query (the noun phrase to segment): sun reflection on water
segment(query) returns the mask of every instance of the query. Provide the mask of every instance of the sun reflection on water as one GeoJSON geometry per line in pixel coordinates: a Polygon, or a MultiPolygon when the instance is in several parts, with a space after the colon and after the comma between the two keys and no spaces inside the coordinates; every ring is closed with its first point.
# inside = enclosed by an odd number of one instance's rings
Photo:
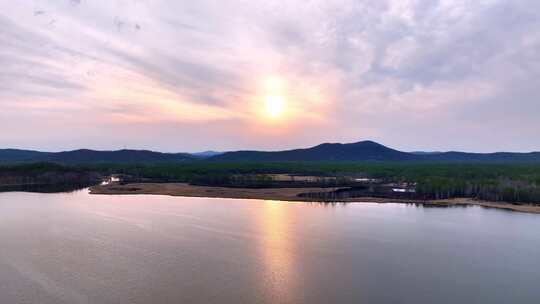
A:
{"type": "Polygon", "coordinates": [[[271,201],[264,201],[261,213],[256,213],[260,216],[257,220],[262,235],[260,247],[262,251],[262,256],[264,264],[264,278],[260,281],[265,283],[265,289],[272,291],[273,302],[278,303],[289,303],[296,297],[295,292],[297,290],[296,281],[295,257],[293,251],[293,243],[290,238],[291,220],[287,204],[283,202],[271,201]]]}

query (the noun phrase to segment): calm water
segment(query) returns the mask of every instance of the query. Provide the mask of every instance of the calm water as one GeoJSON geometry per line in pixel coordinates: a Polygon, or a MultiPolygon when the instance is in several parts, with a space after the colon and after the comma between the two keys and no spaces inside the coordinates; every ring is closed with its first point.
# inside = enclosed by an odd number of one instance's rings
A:
{"type": "Polygon", "coordinates": [[[479,208],[426,208],[394,204],[355,204],[330,206],[249,200],[176,198],[163,196],[90,196],[84,191],[65,194],[0,193],[0,303],[337,303],[540,303],[540,216],[479,208]]]}

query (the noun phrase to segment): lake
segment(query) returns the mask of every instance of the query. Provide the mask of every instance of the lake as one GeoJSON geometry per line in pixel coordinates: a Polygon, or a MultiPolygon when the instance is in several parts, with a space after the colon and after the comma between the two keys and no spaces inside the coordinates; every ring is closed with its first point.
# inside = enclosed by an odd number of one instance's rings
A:
{"type": "Polygon", "coordinates": [[[476,207],[432,208],[401,204],[336,204],[332,205],[248,200],[191,198],[159,196],[108,196],[90,195],[84,190],[78,192],[49,194],[14,192],[0,193],[0,297],[2,303],[308,303],[540,303],[540,215],[526,214],[476,207]]]}

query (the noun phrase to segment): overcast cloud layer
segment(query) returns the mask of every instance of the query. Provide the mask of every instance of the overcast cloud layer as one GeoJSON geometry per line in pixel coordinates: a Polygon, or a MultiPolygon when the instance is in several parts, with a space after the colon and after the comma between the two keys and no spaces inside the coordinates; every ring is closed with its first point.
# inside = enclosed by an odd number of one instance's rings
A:
{"type": "Polygon", "coordinates": [[[282,149],[328,142],[348,142],[370,139],[404,150],[528,151],[540,149],[540,0],[413,1],[350,0],[282,1],[188,1],[96,0],[16,1],[0,0],[0,147],[14,147],[56,151],[83,147],[100,149],[139,148],[167,151],[258,149],[282,149]],[[259,112],[260,99],[269,94],[279,94],[287,97],[288,116],[280,122],[267,121],[259,112]]]}

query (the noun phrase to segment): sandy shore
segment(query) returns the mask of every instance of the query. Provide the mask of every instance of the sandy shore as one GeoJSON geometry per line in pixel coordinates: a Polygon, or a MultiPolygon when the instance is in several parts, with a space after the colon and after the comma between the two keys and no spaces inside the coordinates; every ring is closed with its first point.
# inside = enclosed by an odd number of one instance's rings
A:
{"type": "Polygon", "coordinates": [[[184,183],[135,183],[131,184],[121,185],[115,184],[95,186],[89,189],[91,194],[152,194],[178,196],[195,197],[228,198],[251,199],[271,200],[294,201],[306,201],[305,198],[298,197],[299,194],[309,192],[318,192],[331,190],[332,188],[277,188],[257,189],[235,188],[199,186],[194,186],[184,183]]]}
{"type": "MultiPolygon", "coordinates": [[[[244,199],[251,199],[289,201],[317,202],[317,199],[300,197],[298,196],[302,193],[332,191],[338,188],[277,188],[257,189],[235,188],[200,186],[194,186],[183,183],[134,183],[124,185],[114,184],[94,186],[90,188],[90,194],[147,194],[192,197],[227,198],[244,199]]],[[[536,213],[540,214],[540,205],[517,205],[501,202],[487,202],[464,198],[434,201],[407,200],[380,198],[364,197],[366,198],[351,198],[340,200],[340,202],[364,202],[387,203],[415,203],[436,206],[462,206],[473,205],[491,208],[495,208],[528,213],[536,213]]]]}

